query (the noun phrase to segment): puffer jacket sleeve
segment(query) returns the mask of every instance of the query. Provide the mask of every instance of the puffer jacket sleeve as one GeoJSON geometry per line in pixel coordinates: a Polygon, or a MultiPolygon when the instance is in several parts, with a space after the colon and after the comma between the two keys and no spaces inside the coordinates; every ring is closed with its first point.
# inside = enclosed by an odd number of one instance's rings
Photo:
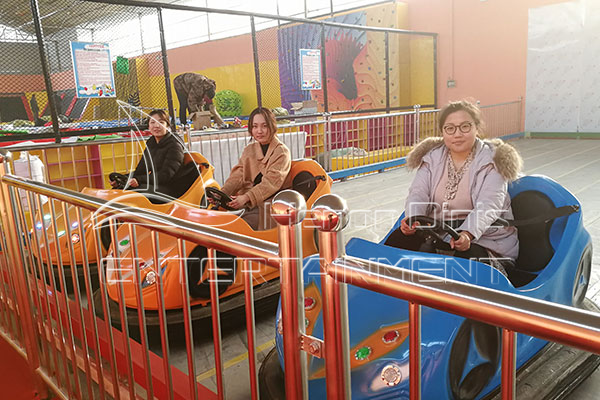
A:
{"type": "Polygon", "coordinates": [[[184,151],[182,146],[179,142],[176,137],[170,137],[166,147],[160,150],[165,154],[162,164],[155,173],[157,174],[157,181],[159,185],[168,185],[177,172],[182,167],[184,156],[184,151]]]}
{"type": "Polygon", "coordinates": [[[249,196],[250,206],[255,207],[260,204],[280,190],[291,168],[291,157],[289,149],[284,144],[278,147],[278,154],[273,154],[268,162],[266,172],[263,176],[261,183],[251,188],[246,194],[249,196]]]}
{"type": "Polygon", "coordinates": [[[409,189],[405,204],[405,217],[422,216],[426,216],[429,212],[431,204],[431,194],[433,190],[431,186],[431,177],[432,171],[428,162],[422,162],[420,166],[417,170],[415,176],[409,189]]]}
{"type": "Polygon", "coordinates": [[[473,195],[474,209],[470,212],[465,220],[458,229],[460,231],[466,230],[474,236],[475,240],[480,238],[493,222],[503,215],[506,210],[504,209],[508,194],[507,191],[507,182],[491,163],[485,169],[479,172],[479,174],[484,174],[482,184],[479,192],[473,195]]]}

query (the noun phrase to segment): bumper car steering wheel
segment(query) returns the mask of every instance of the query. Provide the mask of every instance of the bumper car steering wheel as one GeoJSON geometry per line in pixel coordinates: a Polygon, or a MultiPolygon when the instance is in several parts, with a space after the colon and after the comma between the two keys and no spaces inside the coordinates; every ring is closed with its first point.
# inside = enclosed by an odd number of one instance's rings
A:
{"type": "Polygon", "coordinates": [[[212,187],[205,187],[205,193],[208,199],[214,204],[216,208],[222,208],[228,211],[239,211],[232,207],[227,204],[233,200],[229,195],[216,188],[212,187]]]}
{"type": "Polygon", "coordinates": [[[114,181],[118,184],[112,188],[114,189],[124,189],[128,181],[128,176],[120,173],[114,172],[113,172],[109,174],[109,179],[110,181],[114,181]]]}
{"type": "Polygon", "coordinates": [[[407,219],[407,224],[412,227],[416,222],[420,223],[414,227],[418,234],[422,235],[425,241],[421,247],[421,251],[426,252],[435,253],[436,248],[442,250],[449,250],[449,245],[444,240],[446,234],[450,235],[453,239],[458,240],[460,236],[457,231],[448,224],[443,221],[434,219],[426,216],[414,216],[407,219]]]}

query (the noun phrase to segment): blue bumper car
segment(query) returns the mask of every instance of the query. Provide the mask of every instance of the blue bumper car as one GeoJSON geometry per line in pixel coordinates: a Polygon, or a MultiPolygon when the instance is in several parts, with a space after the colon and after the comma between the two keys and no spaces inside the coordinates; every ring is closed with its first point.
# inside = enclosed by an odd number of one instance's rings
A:
{"type": "MultiPolygon", "coordinates": [[[[596,305],[585,298],[592,262],[591,237],[583,226],[579,201],[558,183],[544,176],[525,176],[512,183],[509,188],[515,221],[529,221],[519,228],[520,250],[516,265],[506,276],[489,265],[436,253],[413,252],[384,245],[388,236],[398,227],[403,216],[380,243],[354,238],[348,242],[346,249],[348,255],[391,265],[396,268],[408,268],[433,275],[569,306],[575,306],[597,311],[596,305]]],[[[501,328],[422,306],[422,380],[422,399],[477,399],[498,397],[500,384],[501,328]]],[[[409,399],[408,302],[349,285],[348,294],[352,399],[409,399]]],[[[517,334],[517,399],[563,398],[600,364],[598,356],[522,334],[517,334]]],[[[318,256],[305,258],[303,272],[305,291],[306,333],[323,339],[322,307],[318,256]]],[[[269,399],[285,398],[283,379],[283,338],[281,334],[281,309],[277,312],[276,345],[261,366],[260,376],[262,397],[269,399]]],[[[325,360],[308,356],[309,398],[326,399],[325,360]]]]}

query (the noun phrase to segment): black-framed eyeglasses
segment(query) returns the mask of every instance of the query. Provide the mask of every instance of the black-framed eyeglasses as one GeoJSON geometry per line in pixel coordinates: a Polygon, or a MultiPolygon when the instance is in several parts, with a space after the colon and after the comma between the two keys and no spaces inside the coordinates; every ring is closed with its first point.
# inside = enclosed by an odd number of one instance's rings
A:
{"type": "Polygon", "coordinates": [[[473,123],[471,122],[464,122],[459,125],[455,125],[449,124],[443,126],[443,132],[449,135],[454,135],[456,132],[457,128],[463,133],[469,133],[473,127],[473,123]]]}

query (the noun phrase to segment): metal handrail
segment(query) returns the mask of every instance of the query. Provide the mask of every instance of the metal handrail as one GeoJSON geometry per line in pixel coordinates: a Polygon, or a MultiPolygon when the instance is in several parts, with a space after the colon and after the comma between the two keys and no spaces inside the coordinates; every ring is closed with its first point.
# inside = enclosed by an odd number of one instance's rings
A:
{"type": "Polygon", "coordinates": [[[483,109],[498,106],[508,105],[521,103],[523,101],[521,100],[514,100],[516,101],[511,101],[500,103],[490,105],[480,106],[478,107],[481,109],[483,109]]]}
{"type": "Polygon", "coordinates": [[[266,264],[278,268],[280,267],[279,246],[274,243],[209,226],[203,225],[173,217],[160,213],[121,204],[116,201],[108,201],[67,189],[12,175],[6,175],[1,178],[2,182],[18,188],[30,191],[78,206],[93,211],[98,211],[108,216],[117,216],[121,220],[134,223],[172,236],[193,242],[222,251],[233,252],[243,257],[263,258],[266,264]]]}
{"type": "MultiPolygon", "coordinates": [[[[421,114],[430,113],[436,113],[440,111],[440,109],[431,109],[427,110],[421,110],[420,112],[421,114]]],[[[495,104],[491,106],[496,106],[495,104]]]]}
{"type": "Polygon", "coordinates": [[[408,112],[389,113],[372,115],[355,117],[339,118],[332,118],[330,122],[345,122],[365,120],[378,119],[392,117],[402,116],[409,115],[413,115],[415,111],[406,111],[408,112]]]}
{"type": "MultiPolygon", "coordinates": [[[[153,261],[158,264],[158,232],[177,238],[178,254],[186,254],[184,239],[207,247],[213,335],[214,340],[217,387],[216,399],[225,399],[220,320],[219,297],[217,286],[216,251],[221,250],[243,261],[246,269],[251,270],[249,262],[258,261],[262,264],[280,269],[282,297],[289,304],[303,305],[302,292],[297,290],[301,268],[301,224],[306,214],[306,205],[302,196],[296,192],[285,190],[277,194],[272,202],[272,215],[278,223],[279,244],[190,222],[159,213],[93,197],[70,190],[11,175],[5,175],[4,157],[0,155],[0,181],[2,188],[2,221],[11,223],[10,232],[26,229],[26,220],[19,202],[14,201],[16,189],[37,195],[37,209],[42,210],[41,195],[52,198],[50,205],[52,229],[56,236],[57,230],[54,200],[61,202],[64,223],[70,227],[68,203],[77,208],[79,225],[83,219],[81,209],[92,210],[104,216],[132,223],[127,228],[133,244],[132,260],[137,260],[136,225],[152,231],[153,261]]],[[[111,322],[106,284],[101,278],[99,288],[103,301],[101,309],[107,319],[106,337],[102,342],[115,349],[115,334],[123,341],[118,364],[114,350],[107,356],[111,359],[112,378],[102,376],[102,367],[88,363],[78,365],[78,357],[85,357],[89,352],[86,342],[75,350],[75,337],[95,338],[97,348],[100,335],[98,326],[84,327],[85,320],[96,313],[94,304],[84,313],[77,295],[74,302],[61,295],[66,289],[66,279],[61,271],[59,275],[59,288],[51,272],[49,289],[56,294],[56,300],[50,301],[45,290],[40,291],[35,276],[26,274],[26,251],[30,252],[30,259],[43,257],[41,253],[31,254],[32,249],[38,246],[38,242],[30,243],[24,230],[9,236],[11,261],[20,280],[16,286],[17,296],[11,300],[23,311],[22,324],[27,350],[27,359],[33,371],[65,397],[61,390],[66,389],[69,397],[80,396],[84,387],[78,383],[58,387],[40,366],[40,356],[48,362],[48,344],[41,350],[34,346],[36,324],[31,316],[25,312],[32,309],[30,302],[44,303],[40,293],[46,296],[46,308],[40,308],[41,319],[65,318],[66,326],[59,324],[59,336],[65,337],[68,345],[54,350],[54,342],[49,345],[55,352],[64,352],[63,373],[67,373],[67,359],[71,361],[73,370],[86,370],[88,393],[91,389],[93,380],[100,384],[100,392],[104,393],[103,384],[114,385],[105,391],[111,395],[115,390],[135,398],[135,384],[141,382],[134,372],[144,372],[147,396],[154,398],[152,381],[158,378],[162,390],[170,390],[169,398],[173,398],[174,383],[169,372],[165,382],[161,381],[162,373],[153,367],[151,376],[145,324],[144,307],[140,292],[142,290],[139,269],[135,269],[133,281],[137,285],[136,298],[139,305],[138,316],[142,334],[142,362],[134,361],[128,327],[120,335],[110,329],[111,322]],[[117,368],[128,379],[122,383],[117,376],[117,368]],[[66,350],[71,344],[74,348],[70,355],[66,350]],[[20,236],[26,238],[26,244],[19,241],[20,236]]],[[[196,382],[191,308],[188,285],[181,285],[188,365],[186,377],[189,387],[177,386],[177,398],[202,398],[197,391],[211,392],[196,382]]],[[[245,303],[249,351],[255,348],[254,331],[253,290],[252,279],[245,278],[245,303]]],[[[306,376],[306,367],[295,340],[290,336],[292,346],[287,346],[290,359],[285,370],[302,377],[306,376]]],[[[156,287],[159,304],[163,353],[168,354],[164,297],[161,274],[157,274],[156,287]]],[[[302,319],[284,310],[285,328],[289,333],[295,330],[302,319]]],[[[119,314],[121,326],[127,327],[123,299],[123,287],[119,285],[119,314]]],[[[92,296],[87,257],[84,262],[85,292],[88,299],[92,296]]],[[[257,375],[250,373],[253,381],[252,398],[258,398],[257,375]]],[[[118,278],[121,283],[120,252],[117,246],[115,250],[118,278]]],[[[188,281],[187,270],[181,257],[180,264],[183,282],[188,281]]],[[[96,230],[96,256],[100,259],[100,233],[96,230]]],[[[74,250],[69,241],[70,264],[75,265],[74,250]]],[[[166,355],[162,358],[165,373],[171,368],[166,355]]],[[[73,276],[76,294],[80,292],[76,270],[73,276]]],[[[64,271],[60,251],[56,259],[59,270],[64,271]]],[[[111,223],[111,238],[116,241],[116,225],[111,223]]],[[[256,356],[251,361],[250,370],[256,372],[256,356]]],[[[35,224],[36,215],[31,214],[29,223],[35,224]]],[[[297,390],[301,399],[302,386],[288,390],[297,390]]],[[[44,233],[44,245],[48,248],[48,239],[44,233]]],[[[46,328],[38,323],[37,330],[46,328]]],[[[47,266],[54,265],[49,258],[47,266]]]]}
{"type": "MultiPolygon", "coordinates": [[[[7,146],[4,148],[14,151],[23,151],[40,150],[70,147],[77,147],[93,145],[112,144],[116,144],[129,142],[133,138],[129,137],[127,138],[121,138],[105,139],[98,141],[91,142],[57,143],[48,143],[37,145],[30,145],[26,146],[14,145],[7,146]]],[[[345,122],[376,119],[388,117],[395,117],[415,114],[414,111],[400,112],[342,118],[332,118],[330,122],[345,122]]],[[[234,129],[209,131],[191,130],[191,138],[199,138],[210,135],[226,135],[234,133],[247,133],[247,128],[238,128],[234,129]]],[[[316,121],[311,121],[283,124],[278,124],[278,128],[292,128],[300,126],[318,125],[322,125],[326,124],[327,120],[318,120],[316,121]]],[[[327,113],[317,113],[315,114],[282,116],[281,119],[291,119],[317,117],[325,117],[327,113]]],[[[520,99],[516,101],[480,106],[481,109],[519,103],[520,99]]],[[[438,108],[433,110],[420,110],[420,114],[435,113],[439,112],[438,108]]],[[[41,138],[40,134],[35,136],[35,138],[41,138]]],[[[147,137],[139,137],[144,141],[147,137]]]]}
{"type": "MultiPolygon", "coordinates": [[[[3,147],[5,149],[12,151],[24,151],[41,150],[74,147],[80,147],[92,145],[117,144],[130,142],[133,139],[139,139],[144,141],[151,136],[136,136],[134,137],[129,137],[105,139],[92,142],[87,141],[77,142],[43,143],[36,145],[23,145],[15,144],[3,147]]],[[[202,136],[215,135],[227,135],[233,133],[246,133],[248,132],[246,128],[236,128],[238,129],[233,129],[209,131],[193,130],[191,132],[191,138],[202,138],[202,136]]],[[[326,121],[309,121],[300,123],[278,124],[278,128],[291,128],[300,126],[315,125],[320,125],[325,124],[326,121]]],[[[308,117],[303,115],[296,115],[297,118],[303,118],[308,117]]],[[[36,139],[41,138],[38,134],[34,138],[29,139],[36,139]]]]}
{"type": "MultiPolygon", "coordinates": [[[[14,144],[2,148],[11,151],[24,151],[41,150],[85,146],[96,145],[126,143],[131,141],[133,137],[124,137],[122,138],[116,138],[106,139],[90,142],[91,141],[73,142],[49,143],[43,143],[36,145],[24,145],[14,144]]],[[[135,138],[144,141],[151,136],[140,136],[135,138]]],[[[29,139],[38,139],[37,134],[35,137],[29,139]]]]}
{"type": "Polygon", "coordinates": [[[349,256],[344,256],[338,258],[327,266],[327,273],[339,282],[346,283],[380,293],[481,321],[496,326],[600,354],[600,314],[554,303],[452,280],[439,278],[428,274],[349,256]]]}

